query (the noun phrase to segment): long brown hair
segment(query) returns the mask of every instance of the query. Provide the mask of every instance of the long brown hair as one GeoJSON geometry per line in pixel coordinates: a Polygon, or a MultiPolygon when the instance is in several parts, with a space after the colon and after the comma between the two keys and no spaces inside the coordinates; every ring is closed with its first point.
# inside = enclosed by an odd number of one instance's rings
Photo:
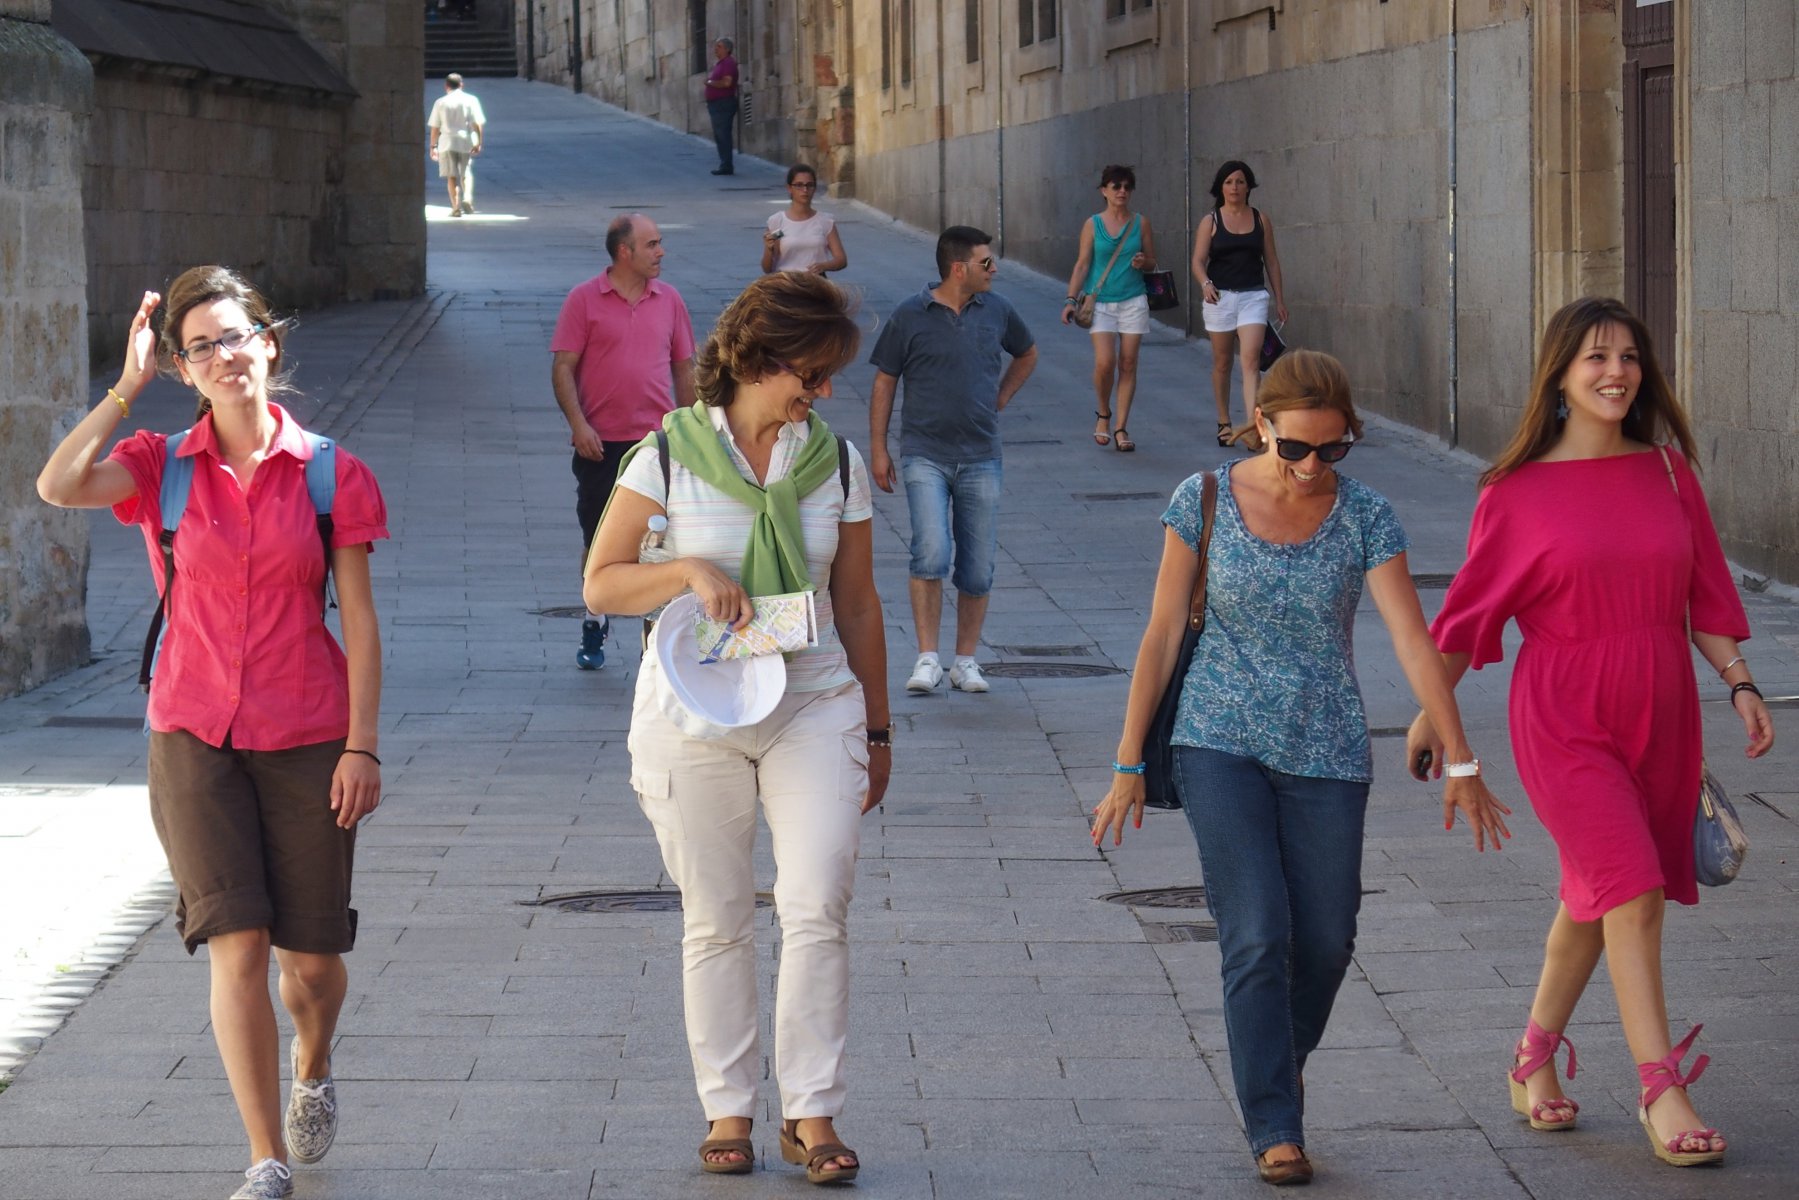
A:
{"type": "Polygon", "coordinates": [[[849,294],[823,277],[801,272],[778,272],[755,279],[725,310],[693,362],[697,398],[711,407],[727,408],[735,397],[736,385],[790,367],[802,375],[835,374],[855,359],[861,332],[852,314],[855,306],[849,294]]]}
{"type": "MultiPolygon", "coordinates": [[[[164,373],[180,378],[175,364],[177,350],[181,349],[181,330],[186,316],[197,307],[223,298],[238,303],[252,322],[263,326],[275,349],[275,355],[270,365],[267,389],[270,396],[293,392],[289,373],[283,369],[283,335],[286,322],[275,317],[267,300],[243,277],[228,267],[211,264],[189,268],[176,278],[167,290],[158,348],[159,366],[164,373]]],[[[199,393],[195,417],[196,422],[210,411],[210,401],[199,393]]]]}
{"type": "Polygon", "coordinates": [[[1612,323],[1626,330],[1635,346],[1642,375],[1636,398],[1621,424],[1624,437],[1654,446],[1668,441],[1677,445],[1691,466],[1697,469],[1695,444],[1685,412],[1677,402],[1657,360],[1649,331],[1642,321],[1619,300],[1601,297],[1585,297],[1564,306],[1549,319],[1542,337],[1530,394],[1522,419],[1509,444],[1478,481],[1485,488],[1548,451],[1561,435],[1563,422],[1556,412],[1562,402],[1562,380],[1592,329],[1612,323]]]}
{"type": "MultiPolygon", "coordinates": [[[[1293,349],[1283,355],[1261,379],[1255,407],[1263,417],[1271,419],[1283,412],[1299,410],[1332,410],[1344,416],[1351,437],[1359,441],[1363,435],[1363,424],[1354,407],[1348,375],[1340,361],[1330,354],[1317,350],[1293,349]]],[[[1241,440],[1256,431],[1255,414],[1252,410],[1249,424],[1233,429],[1233,440],[1241,440]]]]}

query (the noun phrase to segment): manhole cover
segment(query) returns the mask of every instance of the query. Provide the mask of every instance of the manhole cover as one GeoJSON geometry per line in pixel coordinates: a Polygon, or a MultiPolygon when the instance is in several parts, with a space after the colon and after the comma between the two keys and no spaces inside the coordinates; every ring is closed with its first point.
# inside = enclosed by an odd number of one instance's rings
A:
{"type": "Polygon", "coordinates": [[[1081,657],[1091,655],[1094,651],[1093,647],[1086,645],[995,645],[994,649],[1006,654],[1025,658],[1042,657],[1081,657]]]}
{"type": "Polygon", "coordinates": [[[540,617],[557,618],[570,618],[585,617],[587,611],[585,606],[579,605],[571,606],[554,606],[532,611],[540,617]]]}
{"type": "Polygon", "coordinates": [[[1073,494],[1073,499],[1091,502],[1162,500],[1166,498],[1166,494],[1158,491],[1137,491],[1135,492],[1107,492],[1077,493],[1073,494]]]}
{"type": "Polygon", "coordinates": [[[1455,577],[1455,573],[1414,573],[1411,577],[1416,588],[1425,589],[1448,589],[1455,577]]]}
{"type": "Polygon", "coordinates": [[[114,729],[122,730],[141,731],[144,725],[144,717],[120,716],[63,716],[51,716],[43,721],[43,727],[59,728],[114,729]]]}
{"type": "Polygon", "coordinates": [[[1217,942],[1219,935],[1216,925],[1209,921],[1199,922],[1140,922],[1147,942],[1151,944],[1165,944],[1207,942],[1217,942]]]}
{"type": "MultiPolygon", "coordinates": [[[[565,912],[601,913],[652,912],[677,912],[682,908],[680,891],[673,889],[639,889],[583,892],[542,897],[538,900],[519,902],[527,906],[550,908],[565,912]]],[[[758,892],[755,901],[757,908],[773,907],[773,894],[758,892]]]]}
{"type": "Polygon", "coordinates": [[[1068,679],[1104,677],[1123,673],[1120,668],[1094,664],[1015,662],[1001,662],[983,665],[984,672],[990,676],[1006,678],[1059,678],[1068,679]]]}
{"type": "Polygon", "coordinates": [[[1204,886],[1187,886],[1183,887],[1164,887],[1123,891],[1102,895],[1099,899],[1106,902],[1141,907],[1182,908],[1200,908],[1206,905],[1206,894],[1204,886]]]}

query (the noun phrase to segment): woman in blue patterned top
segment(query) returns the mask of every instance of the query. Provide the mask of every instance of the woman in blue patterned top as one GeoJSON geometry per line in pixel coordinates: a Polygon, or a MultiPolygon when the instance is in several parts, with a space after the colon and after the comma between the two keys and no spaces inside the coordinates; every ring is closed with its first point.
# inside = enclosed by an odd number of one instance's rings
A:
{"type": "MultiPolygon", "coordinates": [[[[1363,432],[1341,363],[1323,352],[1293,351],[1282,358],[1264,380],[1253,417],[1266,446],[1257,456],[1219,469],[1204,628],[1183,687],[1175,734],[1174,782],[1198,845],[1208,902],[1219,931],[1226,1024],[1235,1086],[1260,1177],[1274,1184],[1306,1182],[1313,1172],[1304,1150],[1300,1075],[1319,1041],[1352,955],[1359,904],[1363,823],[1373,765],[1363,704],[1353,667],[1353,621],[1366,579],[1411,687],[1438,730],[1446,730],[1445,828],[1460,809],[1480,850],[1508,836],[1503,806],[1486,790],[1406,566],[1407,538],[1386,499],[1333,469],[1363,432]]],[[[1138,655],[1111,790],[1095,809],[1094,842],[1120,844],[1126,822],[1140,828],[1144,799],[1141,750],[1155,709],[1175,667],[1199,563],[1204,475],[1181,483],[1162,519],[1167,530],[1152,612],[1138,655]]]]}

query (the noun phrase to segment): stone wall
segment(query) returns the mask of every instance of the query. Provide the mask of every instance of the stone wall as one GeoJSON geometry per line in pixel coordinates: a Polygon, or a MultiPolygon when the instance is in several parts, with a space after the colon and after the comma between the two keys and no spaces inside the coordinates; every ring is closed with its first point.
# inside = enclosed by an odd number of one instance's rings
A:
{"type": "Polygon", "coordinates": [[[1691,372],[1686,396],[1700,438],[1709,499],[1730,556],[1784,580],[1799,580],[1799,377],[1795,346],[1799,341],[1799,74],[1796,70],[1796,16],[1792,0],[1709,0],[1690,9],[1690,249],[1685,257],[1689,268],[1691,372]]]}
{"type": "Polygon", "coordinates": [[[89,647],[84,605],[88,530],[82,514],[52,508],[38,500],[33,483],[55,441],[66,431],[65,417],[86,405],[87,353],[79,333],[85,316],[80,173],[93,80],[86,59],[49,27],[49,0],[0,0],[0,697],[14,694],[87,660],[89,647]]]}
{"type": "Polygon", "coordinates": [[[348,295],[348,203],[345,194],[345,101],[268,94],[226,84],[184,80],[122,64],[103,63],[95,75],[95,105],[83,181],[87,220],[89,343],[96,360],[114,358],[144,289],[163,290],[176,273],[195,264],[220,261],[242,271],[287,311],[326,305],[348,295]]]}

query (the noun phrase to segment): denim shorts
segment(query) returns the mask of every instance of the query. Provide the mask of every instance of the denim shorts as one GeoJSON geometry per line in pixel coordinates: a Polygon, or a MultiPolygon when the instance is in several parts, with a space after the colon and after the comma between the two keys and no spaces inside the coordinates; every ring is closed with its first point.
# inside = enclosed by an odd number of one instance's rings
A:
{"type": "Polygon", "coordinates": [[[950,576],[958,594],[977,598],[987,595],[992,588],[997,544],[997,521],[1003,469],[999,459],[962,463],[941,463],[918,456],[904,456],[901,461],[901,477],[905,485],[911,524],[911,555],[909,571],[912,578],[937,581],[950,576]]]}

